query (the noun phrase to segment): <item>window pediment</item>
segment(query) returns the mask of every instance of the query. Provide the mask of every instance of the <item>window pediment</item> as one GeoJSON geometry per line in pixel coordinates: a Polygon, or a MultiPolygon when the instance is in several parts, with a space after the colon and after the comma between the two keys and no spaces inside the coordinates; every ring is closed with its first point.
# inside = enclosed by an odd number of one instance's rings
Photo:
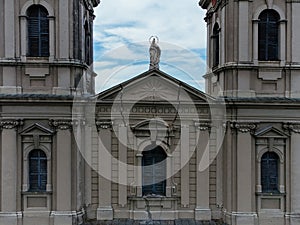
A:
{"type": "Polygon", "coordinates": [[[20,135],[25,136],[27,135],[28,136],[38,135],[43,136],[52,136],[54,133],[55,132],[37,123],[36,123],[34,124],[33,124],[23,130],[20,134],[20,135]]]}
{"type": "Polygon", "coordinates": [[[258,130],[255,134],[256,137],[259,138],[288,138],[288,134],[287,134],[280,130],[275,127],[271,126],[267,126],[267,127],[262,128],[258,130]]]}

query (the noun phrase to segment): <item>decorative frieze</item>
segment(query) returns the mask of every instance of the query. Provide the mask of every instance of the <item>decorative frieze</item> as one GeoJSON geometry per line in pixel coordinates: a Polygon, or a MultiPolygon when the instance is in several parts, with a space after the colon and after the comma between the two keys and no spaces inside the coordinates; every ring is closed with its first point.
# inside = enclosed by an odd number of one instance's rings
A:
{"type": "Polygon", "coordinates": [[[283,125],[283,129],[290,131],[288,132],[300,133],[300,122],[296,122],[292,123],[284,123],[283,125]]]}
{"type": "Polygon", "coordinates": [[[249,121],[244,121],[238,122],[240,121],[233,121],[235,122],[231,122],[231,129],[235,129],[239,132],[243,133],[254,132],[257,127],[257,122],[249,121]]]}
{"type": "MultiPolygon", "coordinates": [[[[123,108],[123,112],[129,113],[142,114],[156,113],[163,114],[176,114],[177,110],[175,107],[170,104],[166,104],[165,106],[158,105],[154,106],[136,106],[132,107],[124,105],[123,108]]],[[[182,107],[178,109],[178,112],[179,113],[188,113],[195,114],[197,113],[203,115],[208,115],[210,112],[209,107],[196,107],[193,105],[181,105],[182,107]]],[[[100,117],[102,114],[107,113],[119,113],[120,111],[120,107],[116,106],[112,108],[109,106],[99,106],[97,110],[97,115],[100,117]]]]}
{"type": "Polygon", "coordinates": [[[1,120],[0,121],[0,129],[10,129],[17,128],[19,126],[23,125],[23,121],[19,119],[3,119],[1,120]]]}

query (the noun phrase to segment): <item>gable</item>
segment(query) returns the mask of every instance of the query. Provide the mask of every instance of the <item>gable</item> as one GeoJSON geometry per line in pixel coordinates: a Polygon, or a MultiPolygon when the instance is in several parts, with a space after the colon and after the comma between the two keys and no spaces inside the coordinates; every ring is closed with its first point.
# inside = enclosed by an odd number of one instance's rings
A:
{"type": "Polygon", "coordinates": [[[53,135],[54,132],[51,130],[37,123],[31,125],[30,126],[25,128],[20,134],[23,135],[45,135],[43,136],[53,135]]]}
{"type": "Polygon", "coordinates": [[[261,138],[287,138],[288,135],[286,134],[282,131],[275,127],[271,126],[266,126],[268,127],[264,127],[258,130],[255,134],[256,137],[261,138]]]}
{"type": "Polygon", "coordinates": [[[209,97],[202,92],[196,89],[181,81],[174,78],[169,75],[162,72],[158,70],[150,70],[129,80],[124,82],[109,89],[103,92],[98,95],[98,100],[103,101],[112,101],[120,99],[131,101],[137,101],[141,100],[146,101],[167,101],[171,102],[174,101],[191,102],[189,101],[207,103],[207,98],[211,99],[213,98],[209,97]]]}

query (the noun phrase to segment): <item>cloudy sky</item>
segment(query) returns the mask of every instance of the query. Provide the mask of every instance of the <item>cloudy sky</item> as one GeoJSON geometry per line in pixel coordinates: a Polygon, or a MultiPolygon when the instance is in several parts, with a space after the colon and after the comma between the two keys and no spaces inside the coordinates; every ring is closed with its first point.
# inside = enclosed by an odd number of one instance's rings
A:
{"type": "Polygon", "coordinates": [[[159,39],[159,45],[162,52],[161,56],[160,69],[165,72],[199,89],[204,89],[202,76],[205,74],[206,42],[206,26],[203,20],[205,13],[198,5],[198,0],[190,0],[188,1],[176,0],[102,0],[100,4],[95,10],[96,18],[94,24],[94,66],[95,70],[98,75],[96,79],[96,92],[102,91],[120,82],[124,81],[148,70],[149,66],[149,38],[156,35],[159,39]]]}

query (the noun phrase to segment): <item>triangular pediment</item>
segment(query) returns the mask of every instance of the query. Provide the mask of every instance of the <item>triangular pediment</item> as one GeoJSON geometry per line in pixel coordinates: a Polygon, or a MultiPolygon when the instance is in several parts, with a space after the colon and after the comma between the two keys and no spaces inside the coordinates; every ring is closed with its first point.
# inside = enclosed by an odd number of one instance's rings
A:
{"type": "Polygon", "coordinates": [[[262,128],[258,130],[255,134],[256,137],[266,138],[270,137],[269,138],[273,137],[271,138],[287,138],[288,136],[287,134],[275,127],[271,126],[267,126],[267,127],[262,128]]]}
{"type": "Polygon", "coordinates": [[[209,100],[213,100],[212,97],[208,96],[201,91],[157,69],[153,69],[141,74],[131,79],[117,85],[103,92],[98,95],[98,101],[112,101],[116,100],[121,99],[125,101],[137,101],[141,100],[148,101],[178,101],[187,102],[192,101],[194,102],[205,103],[209,100]]]}
{"type": "Polygon", "coordinates": [[[37,123],[36,123],[34,124],[33,124],[25,128],[20,134],[23,135],[45,135],[43,136],[53,135],[54,131],[51,130],[37,123]]]}

